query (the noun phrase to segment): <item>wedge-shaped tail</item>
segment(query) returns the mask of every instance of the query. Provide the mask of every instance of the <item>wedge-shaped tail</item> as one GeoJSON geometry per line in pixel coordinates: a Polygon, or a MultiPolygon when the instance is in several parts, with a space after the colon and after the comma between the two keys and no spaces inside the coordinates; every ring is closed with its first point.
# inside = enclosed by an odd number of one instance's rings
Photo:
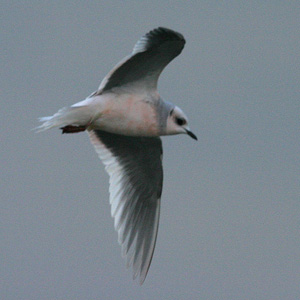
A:
{"type": "Polygon", "coordinates": [[[79,107],[66,107],[61,109],[56,113],[52,116],[43,117],[39,118],[39,121],[43,122],[43,124],[36,128],[37,132],[39,132],[47,130],[52,128],[68,126],[68,125],[79,126],[84,126],[88,124],[92,118],[92,116],[90,112],[90,109],[85,106],[81,106],[79,107]]]}

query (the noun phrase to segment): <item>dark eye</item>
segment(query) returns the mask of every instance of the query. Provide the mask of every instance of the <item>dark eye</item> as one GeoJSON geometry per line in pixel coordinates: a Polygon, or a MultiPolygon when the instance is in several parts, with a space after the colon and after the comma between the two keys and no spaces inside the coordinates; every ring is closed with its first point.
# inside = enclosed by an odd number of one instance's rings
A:
{"type": "Polygon", "coordinates": [[[182,118],[175,118],[176,123],[180,126],[182,126],[186,124],[186,120],[182,118]]]}

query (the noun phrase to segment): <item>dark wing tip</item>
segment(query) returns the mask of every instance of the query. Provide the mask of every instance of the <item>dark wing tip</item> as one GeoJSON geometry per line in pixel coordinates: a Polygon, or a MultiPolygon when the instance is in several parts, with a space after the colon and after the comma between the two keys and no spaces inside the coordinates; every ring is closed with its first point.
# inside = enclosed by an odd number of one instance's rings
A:
{"type": "Polygon", "coordinates": [[[184,43],[186,42],[183,35],[180,33],[170,29],[163,27],[159,27],[157,28],[152,30],[145,35],[147,37],[152,39],[163,40],[174,40],[181,41],[184,43]]]}
{"type": "Polygon", "coordinates": [[[158,27],[145,34],[136,44],[133,50],[133,53],[142,52],[157,47],[165,42],[169,41],[172,42],[176,42],[180,45],[182,45],[178,47],[181,48],[180,51],[182,50],[185,44],[185,39],[182,34],[173,30],[163,27],[158,27]]]}

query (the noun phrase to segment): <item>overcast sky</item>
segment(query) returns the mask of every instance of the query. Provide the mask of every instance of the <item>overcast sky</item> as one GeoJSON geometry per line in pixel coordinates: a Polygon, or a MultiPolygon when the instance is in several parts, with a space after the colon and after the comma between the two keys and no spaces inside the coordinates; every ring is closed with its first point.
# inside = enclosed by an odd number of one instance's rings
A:
{"type": "Polygon", "coordinates": [[[300,63],[299,58],[300,6],[299,1],[140,1],[1,1],[1,141],[0,282],[0,299],[7,299],[214,299],[230,300],[249,299],[264,300],[300,299],[300,195],[299,168],[300,63]],[[160,79],[159,90],[163,98],[180,106],[189,117],[190,127],[198,137],[198,143],[184,135],[164,137],[164,182],[159,233],[151,268],[143,286],[132,280],[132,271],[126,269],[110,215],[107,175],[86,134],[62,135],[58,129],[38,134],[30,130],[38,125],[37,118],[55,113],[60,108],[78,102],[93,92],[107,72],[121,59],[130,53],[136,41],[148,31],[159,26],[165,26],[181,32],[187,40],[185,49],[165,70],[160,79]]]}

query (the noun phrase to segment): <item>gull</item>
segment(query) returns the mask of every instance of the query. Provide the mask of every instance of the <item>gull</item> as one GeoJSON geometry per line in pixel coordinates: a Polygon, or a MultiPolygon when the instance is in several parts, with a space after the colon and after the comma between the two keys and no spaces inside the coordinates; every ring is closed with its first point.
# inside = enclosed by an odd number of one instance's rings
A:
{"type": "Polygon", "coordinates": [[[58,127],[66,134],[87,131],[90,139],[109,176],[109,187],[111,210],[111,214],[114,219],[114,226],[118,234],[118,241],[122,248],[122,256],[126,258],[127,267],[133,267],[133,279],[139,277],[139,283],[143,284],[150,266],[156,242],[158,229],[163,178],[162,157],[162,144],[160,136],[179,134],[187,134],[197,141],[195,134],[189,129],[187,117],[181,109],[169,102],[163,100],[157,91],[158,78],[165,67],[176,57],[180,54],[185,44],[185,40],[182,34],[166,28],[160,27],[149,32],[137,41],[134,47],[132,54],[126,57],[113,68],[103,80],[97,90],[84,100],[66,108],[62,108],[52,116],[40,118],[42,125],[38,127],[38,131],[43,131],[51,128],[58,127]]]}

